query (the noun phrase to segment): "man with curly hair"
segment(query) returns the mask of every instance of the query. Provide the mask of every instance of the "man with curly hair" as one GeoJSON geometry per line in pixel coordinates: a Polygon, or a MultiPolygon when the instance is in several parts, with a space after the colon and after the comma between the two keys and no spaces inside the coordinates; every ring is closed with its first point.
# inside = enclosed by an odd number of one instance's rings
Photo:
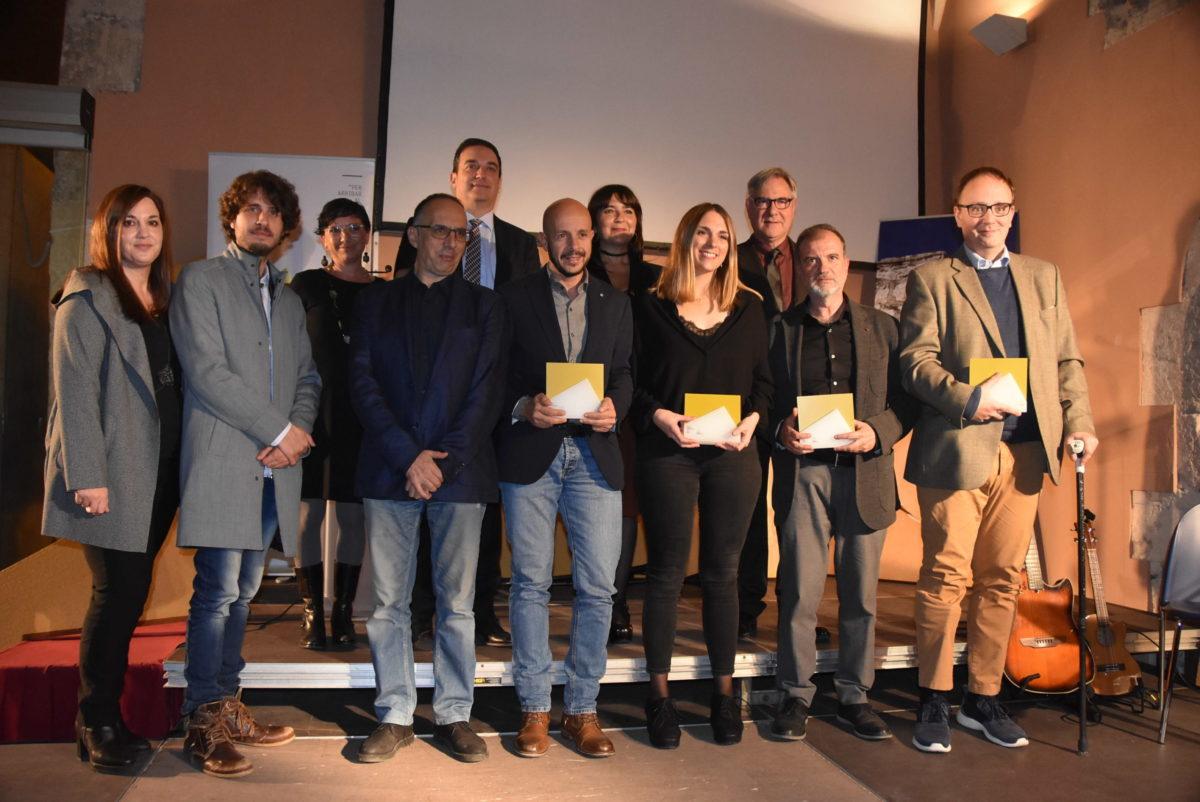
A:
{"type": "Polygon", "coordinates": [[[303,306],[268,257],[300,223],[299,202],[292,184],[271,172],[258,171],[240,175],[220,198],[220,215],[228,246],[221,255],[185,266],[173,295],[169,321],[184,375],[185,394],[178,545],[195,549],[196,576],[187,625],[186,689],[183,713],[190,718],[185,749],[206,774],[225,778],[245,775],[253,769],[237,746],[269,747],[288,743],[295,735],[290,727],[259,725],[238,698],[239,676],[244,664],[241,649],[250,603],[260,584],[266,552],[278,528],[286,553],[294,553],[297,539],[301,478],[300,461],[314,443],[310,434],[317,412],[321,380],[311,356],[303,306]]]}

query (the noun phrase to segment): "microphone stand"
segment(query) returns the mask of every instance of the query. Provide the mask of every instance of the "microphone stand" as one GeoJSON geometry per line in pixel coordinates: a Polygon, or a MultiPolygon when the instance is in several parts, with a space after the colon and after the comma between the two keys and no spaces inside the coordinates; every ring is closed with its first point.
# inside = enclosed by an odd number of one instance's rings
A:
{"type": "Polygon", "coordinates": [[[1069,444],[1075,463],[1077,502],[1076,542],[1077,547],[1079,601],[1077,626],[1080,640],[1078,706],[1079,704],[1079,734],[1077,751],[1079,755],[1086,755],[1088,751],[1087,726],[1087,702],[1086,669],[1087,648],[1084,638],[1087,596],[1086,592],[1087,570],[1085,543],[1085,520],[1084,491],[1085,467],[1082,460],[1083,442],[1079,440],[1072,440],[1069,444]]]}

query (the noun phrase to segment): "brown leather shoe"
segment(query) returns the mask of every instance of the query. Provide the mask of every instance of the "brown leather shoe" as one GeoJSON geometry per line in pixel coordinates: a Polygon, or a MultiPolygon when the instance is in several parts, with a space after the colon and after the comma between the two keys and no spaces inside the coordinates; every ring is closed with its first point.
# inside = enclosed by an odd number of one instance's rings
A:
{"type": "Polygon", "coordinates": [[[576,715],[564,715],[561,724],[562,733],[565,739],[574,743],[578,751],[585,756],[597,758],[610,757],[616,752],[612,742],[600,727],[595,713],[584,713],[576,715]]]}
{"type": "Polygon", "coordinates": [[[283,745],[293,740],[295,736],[293,727],[281,725],[260,725],[253,718],[243,703],[236,697],[227,697],[221,701],[221,714],[231,741],[238,745],[254,747],[273,747],[283,745]]]}
{"type": "Polygon", "coordinates": [[[545,755],[550,745],[549,732],[549,714],[545,712],[523,712],[522,717],[522,724],[516,738],[516,750],[518,755],[525,757],[539,757],[545,755]]]}
{"type": "Polygon", "coordinates": [[[220,778],[237,778],[251,773],[253,766],[236,748],[229,738],[222,713],[222,701],[204,704],[192,713],[184,745],[186,753],[193,762],[199,763],[204,774],[220,778]]]}

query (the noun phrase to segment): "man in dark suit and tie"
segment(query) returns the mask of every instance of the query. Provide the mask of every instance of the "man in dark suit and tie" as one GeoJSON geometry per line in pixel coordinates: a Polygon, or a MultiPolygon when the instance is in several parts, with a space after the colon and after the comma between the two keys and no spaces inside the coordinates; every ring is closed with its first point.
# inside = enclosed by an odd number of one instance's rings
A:
{"type": "MultiPolygon", "coordinates": [[[[469,138],[459,144],[454,154],[450,179],[451,190],[465,208],[472,237],[462,258],[462,275],[469,282],[494,289],[541,269],[537,243],[532,235],[494,215],[502,183],[502,162],[497,147],[485,139],[469,138]]],[[[489,504],[483,523],[476,589],[476,638],[478,645],[506,646],[512,639],[501,625],[494,611],[494,598],[500,582],[501,520],[499,504],[489,504]]],[[[428,581],[428,560],[423,558],[414,590],[413,612],[418,630],[427,629],[433,610],[432,588],[428,581]]],[[[415,250],[406,237],[397,256],[397,271],[407,271],[414,266],[415,250]]]]}
{"type": "Polygon", "coordinates": [[[917,405],[901,391],[897,356],[899,327],[889,315],[851,301],[843,292],[849,267],[842,235],[831,225],[819,224],[803,230],[796,245],[796,286],[808,299],[781,314],[774,325],[769,358],[777,391],[771,425],[776,434],[773,500],[780,550],[778,584],[780,601],[777,685],[783,696],[770,730],[774,737],[788,741],[805,738],[807,715],[815,694],[816,647],[813,638],[818,606],[823,596],[830,540],[835,541],[835,569],[839,606],[839,661],[833,682],[838,696],[838,719],[862,739],[890,739],[890,731],[868,703],[867,693],[873,683],[876,592],[886,529],[895,519],[897,503],[892,447],[913,425],[917,405]],[[814,448],[809,433],[799,431],[795,397],[853,393],[853,432],[837,435],[839,446],[814,448]]]}
{"type": "Polygon", "coordinates": [[[593,227],[588,209],[576,200],[562,199],[545,210],[543,225],[551,264],[543,271],[505,286],[501,291],[513,327],[504,408],[512,411],[497,431],[497,454],[512,557],[511,615],[514,681],[524,717],[516,742],[518,754],[533,758],[547,753],[551,698],[551,661],[548,606],[554,566],[556,517],[562,514],[571,551],[574,596],[564,695],[563,736],[587,757],[612,756],[613,744],[598,725],[595,702],[604,673],[616,567],[621,552],[623,465],[615,426],[629,409],[633,392],[630,362],[633,328],[629,297],[587,273],[593,227]],[[601,403],[572,421],[547,395],[547,363],[602,363],[604,388],[593,387],[601,403]]]}
{"type": "MultiPolygon", "coordinates": [[[[745,208],[752,230],[751,236],[738,245],[739,279],[762,296],[765,316],[768,323],[792,305],[792,268],[794,243],[789,237],[795,214],[796,182],[787,171],[778,166],[759,171],[748,181],[745,208]]],[[[767,541],[767,471],[770,458],[770,446],[761,438],[756,438],[764,480],[742,552],[738,576],[739,606],[739,639],[748,639],[757,635],[757,618],[765,608],[764,599],[767,589],[768,546],[767,541]]]]}
{"type": "Polygon", "coordinates": [[[494,292],[464,280],[458,268],[469,234],[463,206],[452,195],[436,194],[419,203],[406,235],[418,252],[413,273],[365,292],[358,302],[352,334],[350,374],[354,405],[365,432],[355,487],[364,501],[376,604],[367,626],[377,685],[376,710],[380,725],[358,750],[361,762],[381,762],[413,741],[412,720],[416,702],[410,608],[422,516],[428,521],[438,621],[435,649],[434,736],[458,759],[474,763],[487,757],[486,745],[469,727],[476,666],[473,605],[479,531],[486,504],[497,500],[497,473],[491,434],[500,411],[505,316],[502,302],[494,292]]]}

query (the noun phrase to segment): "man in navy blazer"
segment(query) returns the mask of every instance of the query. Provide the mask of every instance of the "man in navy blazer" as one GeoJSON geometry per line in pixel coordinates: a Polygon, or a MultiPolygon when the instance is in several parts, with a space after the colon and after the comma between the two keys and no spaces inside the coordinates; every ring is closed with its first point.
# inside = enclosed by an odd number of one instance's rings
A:
{"type": "MultiPolygon", "coordinates": [[[[540,267],[537,242],[528,232],[499,218],[494,212],[502,187],[502,161],[497,147],[486,139],[470,137],[462,141],[454,152],[449,180],[450,189],[467,211],[468,226],[476,233],[463,253],[462,274],[470,282],[498,290],[509,282],[538,271],[540,267]]],[[[512,641],[495,614],[494,600],[501,578],[501,517],[499,504],[489,504],[482,526],[479,562],[476,583],[476,637],[478,645],[507,646],[512,641]]],[[[428,559],[423,558],[419,568],[412,607],[419,633],[428,628],[433,605],[429,576],[428,559]]],[[[411,270],[415,260],[415,250],[406,238],[399,249],[396,267],[398,271],[411,270]]]]}
{"type": "Polygon", "coordinates": [[[632,403],[632,314],[628,296],[587,273],[593,226],[586,206],[566,198],[547,208],[542,221],[551,262],[544,270],[500,289],[514,330],[509,349],[507,387],[502,409],[508,414],[497,429],[497,455],[512,558],[512,582],[509,596],[514,682],[524,716],[516,744],[518,755],[536,757],[547,753],[551,698],[551,655],[548,638],[548,605],[553,574],[556,517],[562,514],[572,555],[575,596],[566,671],[562,733],[586,757],[608,757],[614,746],[598,725],[595,702],[604,672],[616,567],[621,551],[623,466],[615,427],[632,403]],[[602,363],[604,388],[592,387],[600,403],[573,420],[547,396],[547,363],[602,363]]]}
{"type": "Polygon", "coordinates": [[[365,430],[355,486],[363,499],[377,604],[367,625],[377,684],[376,711],[381,724],[359,749],[361,762],[385,761],[413,740],[412,721],[416,698],[409,604],[413,585],[421,518],[428,517],[438,620],[435,648],[436,681],[434,694],[435,736],[455,757],[470,763],[487,758],[486,745],[469,728],[475,671],[473,599],[480,527],[486,504],[497,500],[497,471],[491,433],[499,413],[503,377],[505,310],[495,292],[463,280],[457,268],[469,236],[464,209],[455,197],[437,193],[419,203],[406,236],[418,251],[413,274],[367,290],[357,305],[351,340],[351,383],[355,408],[365,430]]]}

